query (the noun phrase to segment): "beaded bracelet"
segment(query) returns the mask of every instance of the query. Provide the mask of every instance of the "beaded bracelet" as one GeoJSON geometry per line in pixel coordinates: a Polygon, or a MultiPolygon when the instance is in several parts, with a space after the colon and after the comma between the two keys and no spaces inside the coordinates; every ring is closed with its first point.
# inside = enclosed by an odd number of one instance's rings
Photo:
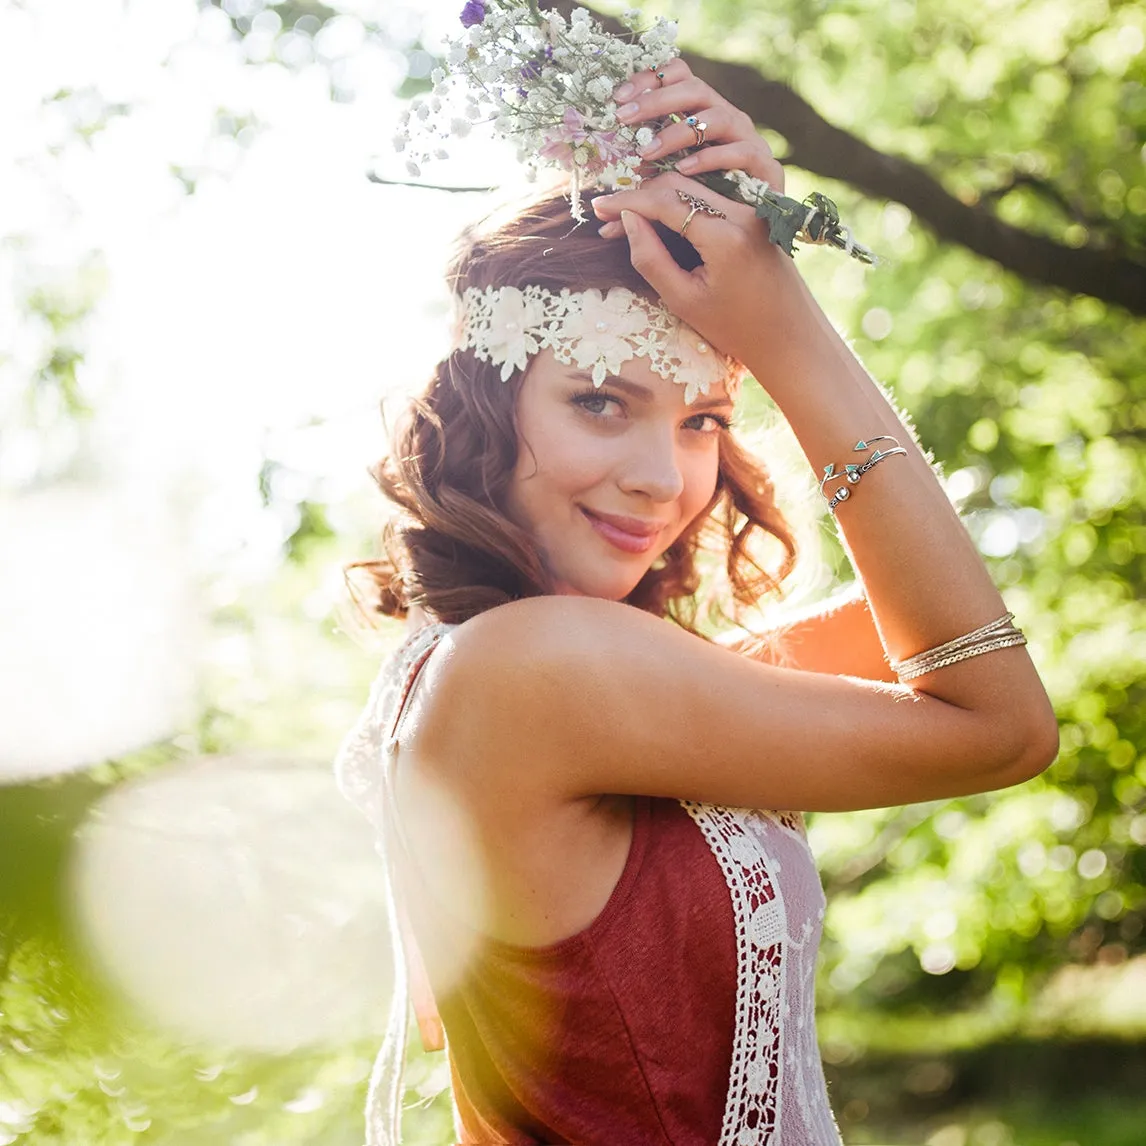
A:
{"type": "Polygon", "coordinates": [[[1004,616],[962,636],[898,662],[891,661],[890,666],[902,683],[924,674],[988,652],[1010,647],[1024,646],[1027,642],[1023,633],[1011,624],[1015,614],[1008,612],[1004,616]]]}
{"type": "MultiPolygon", "coordinates": [[[[899,455],[907,456],[907,450],[900,446],[897,439],[889,435],[880,435],[867,440],[860,439],[853,448],[856,451],[867,450],[873,442],[888,440],[895,443],[894,448],[886,450],[876,448],[868,460],[861,464],[846,463],[843,473],[835,473],[834,462],[824,468],[824,476],[820,482],[820,491],[827,498],[824,488],[826,481],[843,478],[851,485],[858,484],[862,476],[888,457],[899,455]]],[[[838,504],[848,499],[851,495],[850,489],[845,485],[828,498],[827,507],[834,514],[838,504]]]]}

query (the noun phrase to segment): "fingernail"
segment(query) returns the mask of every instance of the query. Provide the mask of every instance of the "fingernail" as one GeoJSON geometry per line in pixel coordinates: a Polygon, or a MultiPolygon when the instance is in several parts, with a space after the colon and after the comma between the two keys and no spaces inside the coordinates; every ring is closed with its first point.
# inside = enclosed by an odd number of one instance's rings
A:
{"type": "Polygon", "coordinates": [[[631,102],[620,107],[617,113],[618,117],[623,120],[635,116],[639,110],[639,104],[636,102],[631,102]]]}
{"type": "Polygon", "coordinates": [[[634,212],[626,210],[622,210],[621,215],[621,221],[627,234],[631,236],[633,234],[636,223],[635,219],[634,212]]]}
{"type": "Polygon", "coordinates": [[[655,155],[661,149],[661,142],[659,137],[654,139],[650,143],[639,149],[639,156],[646,158],[655,155]]]}
{"type": "Polygon", "coordinates": [[[615,237],[620,234],[623,230],[616,221],[612,221],[605,224],[599,228],[599,235],[606,239],[615,237]]]}
{"type": "Polygon", "coordinates": [[[614,99],[618,101],[627,100],[634,92],[636,86],[629,81],[619,87],[614,94],[614,99]]]}
{"type": "Polygon", "coordinates": [[[676,166],[679,171],[686,172],[693,170],[697,167],[699,160],[694,156],[688,156],[678,162],[676,166]]]}

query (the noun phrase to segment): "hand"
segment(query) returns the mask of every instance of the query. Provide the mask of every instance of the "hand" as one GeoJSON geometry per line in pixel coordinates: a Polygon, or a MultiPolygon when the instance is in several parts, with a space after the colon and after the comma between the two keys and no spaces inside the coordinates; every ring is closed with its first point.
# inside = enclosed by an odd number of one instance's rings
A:
{"type": "Polygon", "coordinates": [[[643,182],[638,189],[594,198],[592,206],[602,223],[618,225],[628,237],[632,263],[669,309],[723,352],[740,361],[766,386],[770,377],[795,365],[791,353],[824,328],[814,303],[791,258],[768,240],[767,224],[757,218],[753,208],[731,200],[673,171],[643,182]],[[651,224],[656,221],[679,233],[691,210],[677,193],[682,191],[725,213],[726,219],[698,212],[689,223],[686,236],[700,254],[703,264],[687,272],[675,261],[651,224]]]}
{"type": "Polygon", "coordinates": [[[738,169],[767,182],[778,192],[784,190],[784,169],[774,156],[767,142],[758,134],[752,118],[725,99],[708,84],[694,76],[686,62],[678,58],[671,61],[663,68],[663,82],[651,71],[640,71],[614,92],[614,99],[621,105],[619,117],[627,124],[666,120],[669,116],[680,115],[682,120],[666,127],[640,154],[650,161],[695,147],[696,132],[683,119],[694,114],[706,126],[706,144],[676,164],[677,170],[691,176],[706,172],[738,169]]]}

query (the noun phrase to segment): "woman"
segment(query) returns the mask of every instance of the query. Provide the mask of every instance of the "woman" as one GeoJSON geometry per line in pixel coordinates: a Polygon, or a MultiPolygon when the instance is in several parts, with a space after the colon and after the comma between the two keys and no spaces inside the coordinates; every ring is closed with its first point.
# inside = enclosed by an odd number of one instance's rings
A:
{"type": "MultiPolygon", "coordinates": [[[[483,234],[471,234],[453,270],[461,307],[457,344],[403,424],[379,481],[403,513],[374,572],[383,614],[409,617],[411,636],[383,671],[378,691],[342,756],[342,782],[381,828],[397,900],[407,905],[407,958],[437,1000],[448,1040],[460,1137],[465,1141],[818,1145],[838,1142],[816,1049],[812,982],[824,902],[797,812],[860,809],[954,796],[1019,783],[1048,766],[1058,747],[1055,721],[1042,686],[983,564],[911,434],[837,334],[751,209],[718,196],[688,176],[733,167],[781,187],[783,174],[752,122],[678,62],[617,92],[627,123],[698,114],[708,141],[674,172],[592,202],[601,232],[570,228],[555,197],[483,234]],[[771,643],[706,641],[693,630],[701,544],[722,552],[732,605],[751,605],[785,576],[795,549],[762,467],[728,432],[739,366],[772,395],[816,471],[864,587],[861,600],[804,621],[788,633],[781,665],[771,643]],[[764,538],[781,557],[771,572],[753,555],[764,538]]],[[[650,158],[684,149],[697,129],[679,121],[644,153],[650,158]]],[[[399,1098],[393,1044],[373,1085],[382,1107],[399,1098]]],[[[396,1136],[393,1110],[374,1109],[373,1140],[396,1136]]],[[[391,1033],[400,1044],[404,1007],[391,1033]]]]}

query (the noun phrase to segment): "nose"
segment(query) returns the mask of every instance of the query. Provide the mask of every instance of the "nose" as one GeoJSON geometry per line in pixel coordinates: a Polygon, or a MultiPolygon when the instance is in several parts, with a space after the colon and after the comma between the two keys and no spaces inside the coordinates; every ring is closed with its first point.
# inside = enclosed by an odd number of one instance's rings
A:
{"type": "Polygon", "coordinates": [[[674,428],[650,427],[647,433],[634,435],[632,452],[618,482],[623,492],[642,494],[659,503],[671,502],[680,497],[684,488],[684,476],[680,462],[679,449],[674,428]]]}

